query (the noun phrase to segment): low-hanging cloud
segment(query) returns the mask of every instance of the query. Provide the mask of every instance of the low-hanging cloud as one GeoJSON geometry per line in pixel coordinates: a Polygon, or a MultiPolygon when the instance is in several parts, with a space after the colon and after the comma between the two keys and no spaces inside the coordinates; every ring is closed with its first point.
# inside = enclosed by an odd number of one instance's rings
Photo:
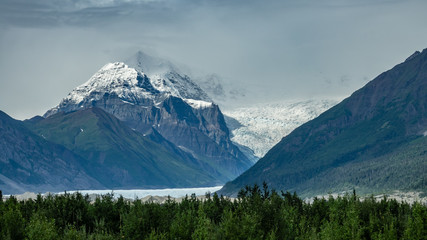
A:
{"type": "Polygon", "coordinates": [[[0,71],[2,76],[0,80],[0,109],[18,118],[27,118],[43,112],[56,104],[74,87],[84,82],[106,62],[124,59],[140,49],[185,65],[196,72],[217,74],[225,80],[248,89],[247,94],[254,102],[316,97],[345,97],[381,72],[402,61],[414,51],[426,48],[427,36],[427,16],[424,11],[427,6],[427,2],[420,0],[399,1],[389,0],[329,0],[325,1],[305,0],[272,1],[242,0],[227,1],[159,0],[79,0],[34,1],[28,0],[2,0],[0,4],[0,71]]]}

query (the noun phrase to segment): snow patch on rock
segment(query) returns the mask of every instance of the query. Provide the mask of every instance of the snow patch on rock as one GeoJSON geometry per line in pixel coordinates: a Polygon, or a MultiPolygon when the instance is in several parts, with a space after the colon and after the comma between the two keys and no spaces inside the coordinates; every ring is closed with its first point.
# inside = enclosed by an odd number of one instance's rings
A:
{"type": "Polygon", "coordinates": [[[212,102],[208,102],[200,100],[188,99],[182,99],[193,108],[198,109],[200,109],[212,107],[213,103],[212,102]]]}

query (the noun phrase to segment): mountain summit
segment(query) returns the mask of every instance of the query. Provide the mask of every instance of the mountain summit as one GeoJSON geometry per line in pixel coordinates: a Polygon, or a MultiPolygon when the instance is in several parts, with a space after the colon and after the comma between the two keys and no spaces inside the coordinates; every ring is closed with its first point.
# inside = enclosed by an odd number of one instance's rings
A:
{"type": "Polygon", "coordinates": [[[150,79],[146,74],[121,62],[109,63],[104,66],[85,83],[77,87],[62,100],[60,104],[45,113],[44,117],[50,116],[60,111],[67,112],[77,110],[92,103],[100,100],[106,95],[112,94],[116,96],[124,102],[142,105],[155,105],[160,103],[170,96],[180,98],[194,108],[209,107],[213,104],[205,92],[201,89],[185,75],[183,76],[175,72],[171,72],[167,71],[161,74],[152,75],[150,79]]]}
{"type": "Polygon", "coordinates": [[[225,194],[235,194],[242,187],[256,183],[260,184],[264,181],[277,190],[296,191],[303,196],[345,191],[356,189],[360,192],[370,193],[397,190],[417,190],[427,192],[427,137],[427,49],[411,56],[404,62],[381,74],[362,88],[355,92],[348,98],[311,121],[301,126],[285,137],[251,168],[232,182],[227,183],[221,191],[225,194]]]}
{"type": "Polygon", "coordinates": [[[106,95],[115,95],[124,102],[134,103],[149,102],[152,104],[155,98],[159,98],[160,92],[153,87],[145,74],[137,71],[120,62],[113,63],[109,63],[104,66],[85,83],[77,87],[63,99],[59,105],[48,111],[44,115],[44,117],[48,117],[60,111],[67,112],[78,110],[83,107],[90,105],[102,99],[106,95]]]}
{"type": "Polygon", "coordinates": [[[219,107],[210,100],[205,92],[201,89],[186,75],[180,73],[170,66],[154,60],[139,52],[133,61],[139,69],[131,67],[124,63],[118,62],[106,64],[85,83],[71,91],[57,106],[46,112],[44,116],[48,117],[61,112],[65,113],[97,107],[113,115],[132,129],[159,141],[157,134],[161,135],[160,139],[164,138],[180,149],[190,154],[201,162],[215,169],[218,180],[224,182],[232,179],[251,166],[251,161],[231,142],[229,131],[219,107]],[[139,70],[147,69],[148,74],[139,70]]]}

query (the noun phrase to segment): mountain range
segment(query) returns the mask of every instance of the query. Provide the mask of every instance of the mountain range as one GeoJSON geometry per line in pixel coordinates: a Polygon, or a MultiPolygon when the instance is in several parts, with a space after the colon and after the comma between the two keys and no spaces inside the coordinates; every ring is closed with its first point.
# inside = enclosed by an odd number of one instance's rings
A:
{"type": "Polygon", "coordinates": [[[194,79],[170,62],[139,52],[124,62],[107,63],[86,82],[72,90],[58,105],[48,110],[44,115],[23,121],[13,119],[0,111],[0,189],[6,194],[14,193],[90,189],[113,189],[217,186],[228,182],[219,193],[227,195],[236,195],[240,189],[248,185],[267,183],[272,189],[297,192],[303,197],[354,190],[360,193],[372,193],[396,190],[426,192],[427,142],[427,51],[413,53],[406,61],[383,73],[340,103],[329,100],[315,100],[287,103],[261,104],[245,108],[227,109],[224,114],[216,103],[219,98],[222,106],[227,104],[233,92],[223,86],[218,76],[213,75],[205,79],[194,79]]]}
{"type": "Polygon", "coordinates": [[[220,193],[233,195],[246,185],[268,183],[272,189],[296,192],[300,195],[307,196],[336,192],[356,190],[360,193],[386,192],[391,190],[418,191],[427,192],[427,50],[410,55],[406,61],[383,73],[347,98],[318,117],[302,125],[285,137],[251,168],[234,180],[226,184],[220,193]]]}
{"type": "MultiPolygon", "coordinates": [[[[222,113],[219,108],[198,85],[193,82],[190,77],[180,72],[172,65],[139,52],[129,60],[133,67],[122,62],[108,63],[97,72],[85,83],[75,88],[55,107],[47,111],[43,117],[36,117],[19,124],[28,132],[52,144],[57,144],[80,158],[76,161],[83,172],[92,177],[104,188],[153,188],[210,186],[219,185],[231,180],[250,167],[253,163],[230,139],[230,134],[222,113]]],[[[68,188],[81,188],[85,186],[69,185],[68,188]]],[[[26,149],[29,158],[32,154],[31,149],[26,149]]],[[[35,174],[29,170],[28,175],[35,174]]],[[[19,182],[23,185],[27,182],[19,182]]]]}

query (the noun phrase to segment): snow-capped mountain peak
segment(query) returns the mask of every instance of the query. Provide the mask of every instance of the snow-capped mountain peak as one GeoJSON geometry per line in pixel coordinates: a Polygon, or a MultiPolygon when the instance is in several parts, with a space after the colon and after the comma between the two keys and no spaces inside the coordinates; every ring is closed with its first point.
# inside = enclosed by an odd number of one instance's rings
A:
{"type": "MultiPolygon", "coordinates": [[[[199,162],[220,177],[222,181],[227,181],[233,178],[251,166],[250,160],[231,142],[228,129],[223,118],[222,113],[217,105],[211,102],[207,94],[194,83],[188,75],[183,74],[166,64],[147,59],[136,59],[137,65],[129,65],[123,62],[108,63],[99,70],[85,83],[72,90],[57,106],[47,112],[44,116],[48,117],[58,112],[66,113],[93,108],[98,108],[114,116],[135,131],[144,134],[153,141],[161,143],[167,149],[182,155],[187,162],[199,162]],[[214,164],[207,163],[211,158],[214,164]],[[148,68],[143,66],[146,62],[149,66],[148,68]],[[155,63],[159,64],[156,69],[155,63]]],[[[135,56],[142,56],[140,53],[135,56]]]]}
{"type": "Polygon", "coordinates": [[[157,105],[163,101],[166,97],[171,96],[177,97],[183,99],[193,108],[204,108],[212,106],[212,101],[204,91],[186,75],[179,72],[170,62],[160,59],[151,57],[139,51],[134,57],[129,60],[132,65],[128,65],[123,62],[117,62],[109,63],[105,65],[91,77],[88,81],[72,90],[57,106],[48,111],[45,115],[46,117],[54,114],[58,112],[62,109],[75,110],[100,100],[106,95],[115,95],[121,100],[130,104],[157,105]],[[150,74],[142,71],[146,69],[150,74]]]}
{"type": "Polygon", "coordinates": [[[212,102],[208,102],[201,100],[187,99],[183,99],[185,102],[193,108],[198,109],[207,108],[212,107],[213,103],[212,102]]]}
{"type": "Polygon", "coordinates": [[[105,65],[86,82],[72,90],[60,103],[60,104],[47,112],[44,116],[49,116],[55,114],[62,108],[68,105],[78,106],[82,106],[87,103],[97,101],[103,98],[106,94],[111,95],[116,95],[123,101],[133,103],[137,103],[143,99],[147,99],[154,100],[159,91],[152,86],[150,81],[144,73],[140,72],[135,69],[130,67],[122,62],[114,62],[105,65]]]}
{"type": "Polygon", "coordinates": [[[77,103],[89,95],[95,92],[100,93],[115,93],[120,98],[126,100],[134,100],[138,98],[153,98],[153,95],[156,91],[145,74],[136,70],[136,69],[130,67],[122,62],[117,62],[113,63],[108,63],[96,73],[85,83],[76,88],[69,94],[70,100],[76,100],[73,102],[77,103]]]}

